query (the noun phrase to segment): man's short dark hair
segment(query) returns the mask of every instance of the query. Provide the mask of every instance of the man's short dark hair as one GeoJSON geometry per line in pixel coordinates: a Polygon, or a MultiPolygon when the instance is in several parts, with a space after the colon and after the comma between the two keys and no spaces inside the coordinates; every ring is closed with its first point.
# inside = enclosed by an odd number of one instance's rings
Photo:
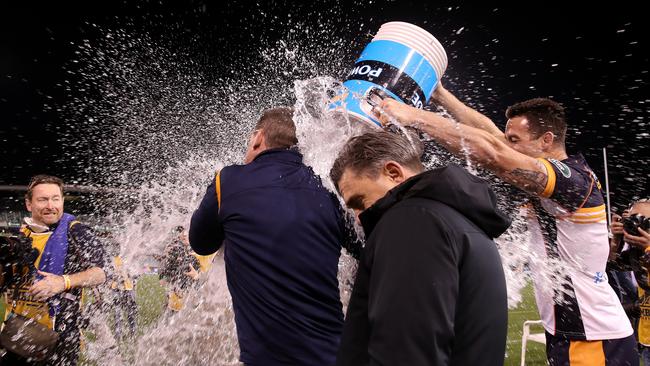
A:
{"type": "Polygon", "coordinates": [[[565,118],[565,111],[561,104],[547,98],[536,98],[524,101],[515,104],[507,108],[505,116],[509,119],[521,116],[525,116],[529,122],[529,128],[535,139],[538,138],[544,133],[550,131],[556,136],[556,142],[563,145],[565,141],[567,126],[565,118]]]}
{"type": "Polygon", "coordinates": [[[42,184],[54,184],[58,185],[61,191],[61,195],[63,196],[63,184],[64,186],[63,180],[55,176],[47,175],[37,175],[32,177],[28,186],[25,196],[27,200],[32,200],[33,190],[35,186],[42,184]]]}
{"type": "Polygon", "coordinates": [[[338,190],[338,184],[344,172],[349,169],[356,174],[364,174],[369,177],[374,178],[378,176],[384,164],[388,161],[394,161],[417,172],[423,171],[424,167],[420,159],[423,151],[423,147],[420,141],[415,138],[412,142],[402,135],[384,131],[373,131],[359,136],[353,137],[346,143],[336,159],[330,171],[330,177],[338,190]]]}
{"type": "Polygon", "coordinates": [[[293,120],[293,109],[288,107],[279,107],[265,110],[256,125],[256,130],[262,130],[265,141],[268,148],[288,148],[297,144],[296,129],[293,120]]]}

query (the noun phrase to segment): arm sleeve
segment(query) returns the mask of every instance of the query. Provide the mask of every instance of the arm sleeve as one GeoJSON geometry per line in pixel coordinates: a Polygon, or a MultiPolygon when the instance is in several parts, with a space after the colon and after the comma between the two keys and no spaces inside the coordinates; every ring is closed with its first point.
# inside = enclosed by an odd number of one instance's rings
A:
{"type": "Polygon", "coordinates": [[[417,207],[403,207],[390,210],[381,220],[386,224],[376,228],[373,234],[377,239],[371,271],[368,303],[370,327],[368,350],[370,357],[370,365],[448,365],[454,341],[454,322],[459,291],[459,278],[457,246],[447,233],[440,221],[424,209],[417,207]]]}
{"type": "Polygon", "coordinates": [[[217,185],[219,174],[216,179],[210,184],[199,206],[192,216],[189,233],[189,238],[190,244],[195,253],[202,255],[208,255],[216,252],[221,246],[224,239],[224,233],[222,224],[219,217],[219,207],[218,192],[217,188],[221,188],[217,185]]]}
{"type": "Polygon", "coordinates": [[[545,159],[539,158],[546,168],[548,179],[545,189],[541,195],[546,198],[549,198],[555,201],[572,212],[582,207],[587,200],[592,190],[597,190],[596,181],[588,174],[560,161],[552,159],[545,159]]]}
{"type": "Polygon", "coordinates": [[[100,267],[103,271],[106,264],[105,252],[103,243],[97,238],[90,227],[82,223],[78,223],[71,225],[69,232],[74,243],[68,243],[74,245],[75,249],[70,254],[75,257],[73,261],[76,264],[72,270],[73,273],[85,271],[93,267],[100,267]]]}

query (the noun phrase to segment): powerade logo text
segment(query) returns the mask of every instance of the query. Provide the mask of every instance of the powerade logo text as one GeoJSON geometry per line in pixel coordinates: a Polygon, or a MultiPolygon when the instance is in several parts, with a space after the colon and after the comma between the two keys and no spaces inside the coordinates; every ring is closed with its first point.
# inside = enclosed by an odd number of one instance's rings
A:
{"type": "Polygon", "coordinates": [[[348,74],[347,80],[360,80],[367,81],[387,90],[399,97],[402,101],[413,106],[421,109],[426,102],[424,93],[420,85],[406,73],[391,65],[380,61],[372,60],[364,60],[356,63],[348,74]]]}
{"type": "Polygon", "coordinates": [[[373,78],[379,77],[381,73],[384,69],[380,67],[376,69],[371,69],[373,68],[369,65],[364,65],[362,66],[355,66],[348,75],[348,78],[352,78],[357,75],[361,76],[366,75],[373,78]]]}

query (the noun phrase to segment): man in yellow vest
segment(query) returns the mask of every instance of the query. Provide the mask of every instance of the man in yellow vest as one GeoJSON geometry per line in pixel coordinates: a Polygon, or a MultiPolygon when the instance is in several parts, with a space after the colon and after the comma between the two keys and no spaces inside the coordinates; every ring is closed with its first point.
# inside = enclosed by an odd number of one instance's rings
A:
{"type": "MultiPolygon", "coordinates": [[[[622,239],[629,245],[643,250],[645,254],[641,259],[642,264],[646,267],[646,270],[650,270],[650,230],[643,230],[643,225],[637,228],[637,232],[632,233],[627,230],[631,229],[629,224],[626,228],[624,221],[625,219],[629,220],[630,216],[635,215],[638,223],[640,218],[650,218],[650,200],[644,199],[634,202],[627,211],[623,215],[623,219],[617,216],[612,220],[611,231],[614,236],[613,241],[617,242],[622,239]]],[[[641,356],[645,365],[650,365],[650,292],[644,289],[650,288],[647,275],[640,275],[636,279],[639,284],[639,293],[640,317],[638,327],[638,341],[641,347],[641,356]],[[645,281],[645,284],[640,281],[645,281]]]]}
{"type": "MultiPolygon", "coordinates": [[[[32,247],[38,250],[38,257],[34,262],[37,272],[34,278],[29,278],[17,288],[11,288],[5,293],[6,318],[18,314],[33,319],[58,333],[58,340],[54,351],[45,362],[48,365],[76,365],[78,357],[79,337],[78,321],[80,317],[79,307],[82,288],[98,286],[105,281],[104,264],[104,249],[87,226],[75,220],[74,216],[64,212],[63,181],[57,177],[45,175],[36,175],[30,182],[25,198],[26,208],[32,215],[25,218],[21,232],[32,240],[32,247]]],[[[1,365],[13,365],[30,364],[28,360],[8,351],[0,360],[1,365]]]]}

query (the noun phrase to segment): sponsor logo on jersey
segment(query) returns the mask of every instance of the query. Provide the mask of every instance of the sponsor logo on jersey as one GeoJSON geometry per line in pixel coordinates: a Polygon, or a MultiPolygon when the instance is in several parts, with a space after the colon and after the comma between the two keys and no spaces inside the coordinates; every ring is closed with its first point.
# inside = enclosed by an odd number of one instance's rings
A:
{"type": "Polygon", "coordinates": [[[571,172],[568,166],[563,163],[562,162],[555,159],[547,159],[554,165],[555,165],[562,175],[566,178],[570,178],[571,176],[571,172]]]}
{"type": "Polygon", "coordinates": [[[594,283],[596,283],[597,284],[605,281],[605,276],[603,272],[596,272],[595,276],[594,277],[594,283]]]}

